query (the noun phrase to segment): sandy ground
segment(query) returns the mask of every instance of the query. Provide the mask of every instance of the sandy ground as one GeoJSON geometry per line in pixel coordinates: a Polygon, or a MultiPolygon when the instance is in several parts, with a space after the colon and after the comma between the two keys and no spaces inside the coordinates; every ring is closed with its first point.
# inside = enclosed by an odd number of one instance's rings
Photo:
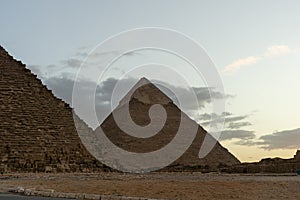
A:
{"type": "Polygon", "coordinates": [[[32,187],[36,188],[53,189],[58,192],[68,192],[98,194],[108,194],[130,196],[135,196],[152,198],[175,199],[243,199],[247,200],[266,199],[291,199],[300,200],[300,176],[288,175],[244,175],[185,173],[155,173],[139,175],[112,173],[101,173],[99,174],[22,174],[0,175],[0,192],[5,192],[9,189],[21,186],[28,188],[32,187]]]}

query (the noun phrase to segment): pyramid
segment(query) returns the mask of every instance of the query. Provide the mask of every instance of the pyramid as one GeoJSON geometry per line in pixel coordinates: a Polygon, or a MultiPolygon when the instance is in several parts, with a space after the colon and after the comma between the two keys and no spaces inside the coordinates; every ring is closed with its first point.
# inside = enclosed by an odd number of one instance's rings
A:
{"type": "MultiPolygon", "coordinates": [[[[142,78],[128,93],[119,103],[119,104],[95,131],[100,131],[100,127],[108,138],[109,138],[112,143],[121,148],[130,152],[145,153],[155,151],[167,145],[175,136],[179,127],[181,115],[183,115],[188,118],[188,122],[199,128],[195,138],[190,146],[184,154],[166,168],[164,170],[173,170],[177,169],[181,170],[190,169],[216,170],[219,166],[229,166],[237,164],[241,162],[217,141],[211,152],[204,158],[200,159],[198,155],[205,136],[211,137],[210,140],[216,140],[199,125],[191,119],[176,106],[171,99],[146,78],[142,78]],[[149,111],[150,107],[156,104],[162,105],[166,111],[167,117],[166,121],[163,127],[156,135],[145,138],[135,137],[128,134],[120,128],[115,121],[114,116],[119,116],[124,112],[125,106],[128,103],[130,116],[135,123],[140,126],[147,126],[150,122],[149,111]]],[[[122,118],[124,124],[126,124],[127,117],[122,118]]],[[[188,130],[183,134],[189,134],[188,130]]]]}
{"type": "MultiPolygon", "coordinates": [[[[25,68],[25,65],[20,62],[15,60],[0,45],[0,139],[0,172],[73,172],[96,171],[101,170],[103,165],[92,157],[82,144],[79,138],[75,128],[72,109],[64,102],[60,99],[55,97],[30,70],[25,68]]],[[[75,119],[81,128],[87,131],[91,131],[84,122],[77,117],[75,119]]]]}

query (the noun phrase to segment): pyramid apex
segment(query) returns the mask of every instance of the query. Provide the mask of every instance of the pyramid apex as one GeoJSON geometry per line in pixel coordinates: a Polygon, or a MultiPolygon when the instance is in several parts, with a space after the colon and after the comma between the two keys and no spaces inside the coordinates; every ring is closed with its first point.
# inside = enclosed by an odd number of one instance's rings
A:
{"type": "Polygon", "coordinates": [[[145,77],[143,77],[140,79],[139,80],[136,84],[137,85],[143,85],[147,84],[152,83],[150,80],[145,77]]]}
{"type": "Polygon", "coordinates": [[[142,77],[140,80],[140,81],[144,80],[142,81],[150,81],[145,77],[142,77]]]}
{"type": "Polygon", "coordinates": [[[134,98],[144,103],[150,104],[155,103],[166,104],[172,102],[172,100],[165,94],[159,89],[156,87],[154,83],[153,83],[145,77],[142,77],[130,90],[120,102],[120,105],[124,104],[129,102],[134,98]]]}

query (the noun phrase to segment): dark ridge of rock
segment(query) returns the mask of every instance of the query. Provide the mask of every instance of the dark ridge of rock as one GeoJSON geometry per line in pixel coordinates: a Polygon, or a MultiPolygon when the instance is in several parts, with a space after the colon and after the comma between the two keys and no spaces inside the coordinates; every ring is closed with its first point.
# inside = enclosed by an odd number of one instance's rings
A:
{"type": "Polygon", "coordinates": [[[223,168],[221,171],[229,173],[296,173],[298,169],[299,171],[300,169],[300,151],[298,150],[295,155],[294,158],[287,159],[277,158],[279,157],[273,158],[265,158],[258,162],[248,163],[244,163],[237,165],[232,166],[223,168]]]}
{"type": "Polygon", "coordinates": [[[300,162],[300,150],[297,150],[296,155],[295,153],[294,160],[295,160],[300,162]]]}
{"type": "MultiPolygon", "coordinates": [[[[19,61],[14,60],[14,58],[7,53],[4,48],[0,46],[0,137],[0,172],[74,172],[97,171],[103,170],[103,165],[92,157],[82,144],[75,129],[72,110],[69,105],[53,95],[51,91],[47,89],[37,77],[19,61]]],[[[81,124],[81,128],[89,130],[88,126],[76,117],[76,121],[81,124]]]]}
{"type": "MultiPolygon", "coordinates": [[[[216,144],[211,152],[204,159],[199,159],[199,151],[205,137],[208,133],[199,125],[191,119],[176,106],[170,98],[161,91],[153,84],[143,77],[128,93],[120,102],[117,108],[113,111],[114,115],[119,115],[124,111],[126,103],[129,103],[129,111],[132,119],[137,125],[144,126],[148,125],[150,123],[149,110],[152,105],[159,104],[163,106],[167,114],[167,120],[162,129],[154,136],[147,138],[143,138],[133,137],[127,134],[118,127],[115,121],[112,113],[107,117],[101,125],[94,131],[99,131],[100,127],[111,141],[116,145],[128,151],[143,153],[157,150],[165,146],[173,139],[177,132],[179,126],[181,115],[187,118],[190,123],[198,127],[197,134],[193,142],[186,152],[177,160],[165,169],[166,171],[181,170],[190,169],[188,170],[212,171],[221,166],[231,166],[236,164],[240,164],[240,161],[235,157],[217,141],[216,144]]],[[[123,123],[126,123],[126,119],[123,119],[123,123]]],[[[189,134],[188,130],[185,134],[189,134]]]]}

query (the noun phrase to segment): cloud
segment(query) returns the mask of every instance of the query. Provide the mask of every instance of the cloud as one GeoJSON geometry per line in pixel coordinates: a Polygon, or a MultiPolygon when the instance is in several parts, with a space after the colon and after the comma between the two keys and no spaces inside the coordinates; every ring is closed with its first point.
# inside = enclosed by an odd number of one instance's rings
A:
{"type": "MultiPolygon", "coordinates": [[[[80,117],[91,127],[94,128],[98,127],[99,123],[107,117],[111,109],[111,105],[107,103],[107,98],[106,93],[102,95],[99,88],[96,89],[96,94],[93,95],[93,90],[95,85],[96,84],[88,80],[75,80],[78,84],[78,91],[81,95],[81,99],[77,99],[78,104],[82,106],[82,110],[86,110],[86,112],[82,113],[80,117]],[[92,114],[88,110],[88,105],[85,103],[92,98],[96,98],[95,110],[98,116],[99,122],[95,121],[92,114]]],[[[45,80],[45,83],[49,89],[53,91],[54,95],[62,99],[66,102],[72,106],[72,97],[73,87],[75,82],[71,75],[64,75],[60,77],[51,77],[45,80]]],[[[74,107],[75,111],[79,108],[75,108],[74,107]]]]}
{"type": "Polygon", "coordinates": [[[250,139],[241,140],[234,142],[234,144],[244,146],[257,146],[258,145],[257,142],[254,141],[254,137],[252,140],[252,138],[250,139]]]}
{"type": "Polygon", "coordinates": [[[205,113],[200,115],[199,114],[198,119],[202,121],[208,121],[212,119],[210,118],[214,117],[211,115],[217,116],[215,113],[211,114],[205,113]]]}
{"type": "Polygon", "coordinates": [[[260,146],[261,144],[261,148],[266,149],[270,149],[268,150],[275,149],[296,149],[300,148],[300,128],[297,129],[291,130],[286,130],[267,135],[261,136],[259,139],[263,141],[259,142],[260,146]]]}
{"type": "Polygon", "coordinates": [[[31,72],[37,75],[42,81],[45,80],[48,75],[53,73],[53,70],[57,70],[56,71],[58,70],[54,68],[57,68],[57,66],[52,64],[50,65],[45,66],[39,65],[27,65],[26,67],[31,70],[31,72]]]}
{"type": "MultiPolygon", "coordinates": [[[[138,80],[133,78],[129,78],[120,80],[113,78],[108,78],[98,85],[96,89],[96,93],[92,96],[92,88],[96,84],[88,80],[75,80],[80,83],[79,91],[82,95],[81,104],[84,105],[87,99],[91,98],[95,98],[96,104],[96,109],[99,121],[101,122],[110,114],[111,110],[111,98],[113,90],[117,82],[120,81],[121,87],[127,88],[131,88],[138,80]]],[[[72,93],[73,89],[74,81],[72,74],[67,74],[65,73],[58,77],[51,77],[45,80],[45,83],[49,89],[51,89],[56,96],[62,99],[71,105],[72,105],[72,93]]],[[[199,110],[199,108],[203,108],[206,104],[210,103],[212,99],[218,99],[223,97],[224,95],[216,91],[212,90],[210,95],[209,89],[204,87],[195,87],[190,89],[194,90],[198,98],[198,104],[193,102],[189,99],[185,99],[188,105],[184,111],[192,117],[193,112],[189,112],[192,111],[199,110]]],[[[173,91],[177,90],[178,94],[184,98],[186,93],[191,92],[190,90],[184,88],[179,87],[171,86],[165,83],[166,88],[158,87],[161,89],[176,103],[176,98],[173,93],[170,92],[167,87],[173,91]]],[[[85,113],[85,116],[81,116],[91,127],[95,128],[98,124],[91,124],[92,120],[88,113],[85,113]]],[[[122,98],[128,91],[122,89],[121,93],[115,95],[120,98],[122,98]]]]}
{"type": "Polygon", "coordinates": [[[79,68],[81,66],[82,62],[82,60],[75,58],[68,58],[70,59],[62,60],[61,63],[66,67],[75,68],[79,68]]]}
{"type": "Polygon", "coordinates": [[[112,54],[116,54],[115,55],[119,53],[120,52],[119,50],[107,51],[98,52],[96,47],[96,49],[94,49],[94,46],[82,46],[77,49],[77,53],[76,51],[73,55],[73,57],[78,58],[79,58],[79,57],[84,59],[85,58],[90,55],[97,56],[97,57],[99,56],[103,56],[112,54]],[[91,53],[92,51],[92,55],[91,53]]]}
{"type": "Polygon", "coordinates": [[[31,72],[35,74],[41,76],[39,77],[43,77],[43,74],[41,68],[43,67],[39,65],[27,65],[26,67],[31,70],[31,72]]]}
{"type": "Polygon", "coordinates": [[[249,117],[249,115],[245,115],[235,116],[231,113],[227,112],[224,112],[220,115],[218,115],[214,113],[209,114],[207,113],[202,114],[197,116],[197,118],[200,122],[201,125],[206,126],[210,125],[212,122],[216,122],[221,121],[225,116],[225,127],[228,129],[239,129],[248,126],[252,125],[250,122],[246,121],[242,121],[249,117]],[[210,119],[214,118],[214,120],[213,121],[210,119]]]}
{"type": "MultiPolygon", "coordinates": [[[[97,87],[97,99],[99,102],[103,102],[110,103],[112,95],[112,93],[118,81],[120,81],[119,85],[120,87],[129,88],[135,84],[138,80],[131,78],[124,79],[120,80],[118,80],[114,78],[109,78],[105,80],[97,87]]],[[[117,97],[122,97],[126,95],[127,91],[121,89],[120,92],[122,93],[114,95],[117,97]]],[[[119,100],[121,100],[120,98],[119,100]]]]}
{"type": "Polygon", "coordinates": [[[206,113],[198,115],[197,118],[200,121],[204,123],[202,124],[209,124],[211,121],[213,117],[215,120],[219,120],[219,119],[227,116],[231,116],[234,114],[227,112],[223,112],[223,113],[219,115],[215,113],[206,113]]]}
{"type": "MultiPolygon", "coordinates": [[[[75,53],[74,56],[67,59],[63,60],[60,61],[62,65],[61,67],[78,68],[82,66],[84,60],[86,59],[88,60],[84,61],[89,63],[84,63],[83,67],[84,66],[86,66],[93,65],[94,63],[98,64],[103,62],[104,60],[109,59],[111,60],[123,52],[120,50],[109,51],[97,52],[97,51],[90,53],[92,52],[87,51],[87,49],[79,49],[78,52],[75,53]]],[[[133,51],[134,52],[128,52],[123,54],[122,56],[128,56],[141,55],[141,53],[133,51]]]]}
{"type": "MultiPolygon", "coordinates": [[[[72,93],[74,84],[74,80],[71,78],[73,77],[66,74],[61,75],[63,76],[57,77],[51,77],[45,80],[45,85],[46,83],[47,88],[53,91],[54,95],[62,99],[68,103],[68,104],[72,105],[72,93]]],[[[80,92],[81,92],[83,96],[87,94],[94,84],[92,82],[85,80],[77,80],[77,82],[80,82],[80,87],[81,85],[80,92]]]]}
{"type": "Polygon", "coordinates": [[[73,55],[76,57],[84,57],[88,56],[88,52],[80,50],[80,51],[77,52],[73,55]]]}
{"type": "Polygon", "coordinates": [[[242,67],[253,64],[256,64],[260,58],[258,57],[252,56],[250,56],[248,57],[234,61],[230,64],[224,67],[223,72],[227,73],[231,72],[230,73],[234,72],[238,70],[242,67]]]}
{"type": "Polygon", "coordinates": [[[300,128],[296,129],[290,130],[285,130],[266,135],[260,137],[256,140],[251,140],[239,141],[235,143],[239,145],[254,146],[258,146],[258,147],[266,150],[283,149],[299,149],[300,147],[300,128]]]}
{"type": "Polygon", "coordinates": [[[289,46],[285,45],[274,45],[269,47],[268,47],[265,52],[265,53],[259,56],[249,56],[244,58],[238,59],[227,65],[223,68],[223,72],[229,74],[231,74],[237,71],[246,66],[257,64],[260,61],[264,59],[280,56],[286,54],[292,53],[293,52],[297,52],[296,49],[292,50],[289,46]]]}
{"type": "Polygon", "coordinates": [[[221,92],[217,91],[213,88],[207,87],[198,87],[184,88],[176,86],[166,84],[166,87],[162,87],[159,85],[157,85],[160,90],[162,91],[172,99],[174,103],[193,119],[197,121],[199,121],[198,119],[199,115],[199,111],[212,103],[212,101],[229,98],[232,98],[232,95],[225,95],[221,92]],[[195,100],[190,98],[190,97],[191,92],[195,94],[197,99],[195,100]],[[185,105],[180,105],[180,102],[178,102],[178,99],[181,99],[184,104],[185,105]],[[172,92],[169,91],[175,91],[177,96],[172,92]]]}
{"type": "MultiPolygon", "coordinates": [[[[183,111],[193,117],[194,111],[203,108],[213,100],[218,99],[224,98],[223,94],[211,88],[204,87],[200,87],[184,88],[172,85],[155,80],[151,80],[158,88],[173,100],[173,101],[178,107],[183,108],[179,105],[178,98],[182,99],[186,104],[183,111]],[[196,93],[197,101],[195,102],[191,99],[189,99],[187,94],[192,92],[196,93]],[[176,92],[177,96],[176,95],[172,92],[176,92]]],[[[100,101],[106,101],[110,103],[112,92],[116,84],[119,80],[112,78],[108,78],[99,85],[97,89],[97,94],[100,101]]],[[[126,88],[132,88],[139,80],[132,78],[129,78],[120,80],[119,86],[126,88]]],[[[115,95],[120,97],[125,96],[128,91],[123,88],[124,93],[115,95]]]]}
{"type": "Polygon", "coordinates": [[[250,126],[253,124],[249,122],[232,122],[228,124],[227,127],[227,128],[232,129],[239,129],[246,126],[250,126]]]}
{"type": "Polygon", "coordinates": [[[221,135],[219,139],[220,140],[222,141],[227,140],[238,139],[243,140],[247,140],[255,138],[255,136],[254,131],[242,130],[224,130],[221,135]]]}
{"type": "Polygon", "coordinates": [[[226,118],[226,122],[234,122],[242,120],[248,118],[246,117],[250,117],[247,115],[240,115],[242,116],[228,117],[226,118]]]}
{"type": "Polygon", "coordinates": [[[291,53],[293,51],[286,45],[275,45],[270,47],[266,50],[265,55],[265,56],[270,57],[279,56],[279,55],[291,53]]]}
{"type": "Polygon", "coordinates": [[[225,116],[225,124],[224,126],[226,130],[223,130],[221,135],[220,136],[219,140],[222,141],[227,140],[238,139],[240,140],[236,142],[240,144],[243,142],[248,141],[255,138],[255,134],[254,131],[250,130],[244,130],[240,128],[243,128],[252,125],[250,122],[246,121],[242,121],[249,117],[249,115],[245,115],[235,116],[232,113],[228,112],[223,112],[223,113],[219,115],[214,113],[209,114],[207,113],[202,114],[198,116],[199,122],[200,120],[200,125],[207,127],[208,125],[212,125],[217,122],[222,120],[225,116]],[[212,117],[214,118],[212,121],[212,117]]]}

